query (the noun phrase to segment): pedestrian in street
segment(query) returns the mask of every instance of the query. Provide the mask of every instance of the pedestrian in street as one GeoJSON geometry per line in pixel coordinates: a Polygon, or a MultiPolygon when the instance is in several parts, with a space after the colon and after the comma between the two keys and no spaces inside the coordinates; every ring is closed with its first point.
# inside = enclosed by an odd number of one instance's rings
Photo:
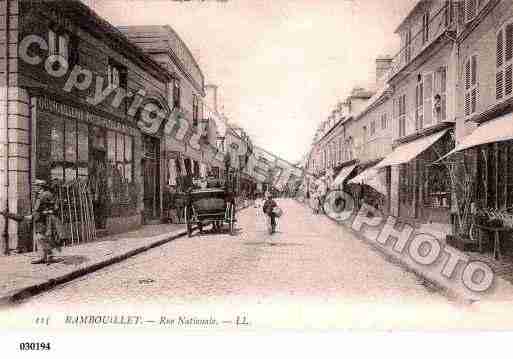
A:
{"type": "Polygon", "coordinates": [[[26,220],[33,222],[34,228],[34,239],[37,244],[38,250],[40,253],[40,258],[30,262],[34,264],[46,263],[48,265],[53,261],[53,249],[61,250],[61,239],[59,231],[60,225],[60,221],[57,215],[58,208],[58,204],[54,195],[48,183],[42,180],[36,180],[34,188],[36,195],[36,201],[31,215],[21,216],[4,211],[0,213],[9,218],[19,222],[26,220]]]}
{"type": "Polygon", "coordinates": [[[276,220],[277,216],[275,212],[275,209],[279,207],[278,206],[276,202],[274,200],[269,192],[266,192],[265,197],[265,201],[263,207],[263,212],[268,216],[269,224],[269,231],[271,235],[275,233],[276,231],[277,222],[276,220]]]}

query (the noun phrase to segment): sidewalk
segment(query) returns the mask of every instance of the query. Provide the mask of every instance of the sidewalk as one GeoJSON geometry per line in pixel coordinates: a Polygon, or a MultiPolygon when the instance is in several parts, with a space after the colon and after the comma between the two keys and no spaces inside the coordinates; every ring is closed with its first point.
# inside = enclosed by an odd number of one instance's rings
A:
{"type": "MultiPolygon", "coordinates": [[[[339,222],[331,219],[336,223],[370,245],[373,249],[379,252],[383,255],[391,262],[396,263],[424,280],[427,285],[435,288],[443,293],[447,296],[458,301],[470,303],[475,302],[488,303],[510,301],[513,297],[513,286],[505,275],[511,267],[499,264],[484,255],[479,255],[476,253],[470,253],[464,252],[452,247],[448,247],[465,263],[478,260],[482,261],[490,265],[495,276],[493,285],[491,289],[482,293],[477,293],[470,290],[463,284],[462,277],[465,265],[460,261],[453,274],[450,278],[444,277],[441,273],[446,263],[445,256],[441,256],[436,262],[428,266],[420,264],[414,261],[408,253],[408,243],[403,252],[399,253],[392,248],[396,240],[391,240],[383,245],[375,240],[376,235],[383,229],[384,222],[380,225],[373,228],[363,225],[363,230],[357,231],[353,229],[351,225],[355,217],[355,213],[351,218],[343,222],[339,222]]],[[[422,225],[414,228],[413,236],[422,233],[430,233],[436,237],[441,245],[445,247],[445,237],[441,241],[440,231],[436,228],[429,229],[430,225],[422,225]]],[[[299,202],[308,208],[310,208],[307,204],[299,202]]]]}
{"type": "Polygon", "coordinates": [[[30,264],[31,260],[37,257],[37,253],[29,253],[0,257],[0,304],[6,304],[43,291],[60,284],[92,272],[163,244],[186,234],[186,226],[181,224],[161,224],[144,226],[137,230],[115,235],[103,237],[96,241],[75,246],[64,247],[61,253],[55,251],[55,257],[56,262],[49,265],[43,264],[30,264]]]}
{"type": "MultiPolygon", "coordinates": [[[[8,256],[0,256],[0,306],[33,295],[92,272],[123,260],[135,255],[171,241],[187,234],[186,224],[159,224],[157,225],[146,225],[137,230],[100,238],[96,241],[75,246],[64,247],[61,253],[54,251],[54,258],[56,262],[49,265],[43,264],[30,264],[31,260],[37,258],[37,253],[27,253],[8,256]]],[[[247,203],[238,205],[237,211],[241,211],[251,206],[251,201],[247,203]]]]}

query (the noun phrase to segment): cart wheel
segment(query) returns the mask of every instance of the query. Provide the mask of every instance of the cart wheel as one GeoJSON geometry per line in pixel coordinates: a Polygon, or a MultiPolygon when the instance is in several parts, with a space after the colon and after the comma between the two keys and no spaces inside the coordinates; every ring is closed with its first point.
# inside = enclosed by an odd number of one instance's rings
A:
{"type": "Polygon", "coordinates": [[[230,216],[230,221],[229,223],[230,235],[232,235],[232,237],[235,233],[235,227],[234,229],[235,221],[235,206],[233,205],[231,205],[230,216]]]}
{"type": "Polygon", "coordinates": [[[188,211],[188,207],[185,207],[184,214],[186,224],[187,228],[188,237],[192,237],[192,225],[191,225],[188,211]]]}

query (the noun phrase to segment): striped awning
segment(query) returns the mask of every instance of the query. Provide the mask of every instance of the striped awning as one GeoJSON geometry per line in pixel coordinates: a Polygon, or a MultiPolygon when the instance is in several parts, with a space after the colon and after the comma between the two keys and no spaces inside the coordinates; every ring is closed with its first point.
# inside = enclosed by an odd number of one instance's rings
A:
{"type": "Polygon", "coordinates": [[[339,173],[335,179],[331,184],[331,187],[336,187],[343,184],[344,180],[349,176],[356,166],[357,165],[351,165],[341,169],[339,173]]]}
{"type": "Polygon", "coordinates": [[[438,160],[439,161],[457,152],[477,146],[492,143],[513,140],[513,113],[512,112],[485,123],[476,128],[471,134],[461,140],[454,149],[438,160]]]}
{"type": "Polygon", "coordinates": [[[365,170],[352,179],[348,181],[348,183],[357,184],[365,184],[373,188],[377,191],[387,196],[386,174],[384,169],[379,169],[374,166],[365,170]]]}

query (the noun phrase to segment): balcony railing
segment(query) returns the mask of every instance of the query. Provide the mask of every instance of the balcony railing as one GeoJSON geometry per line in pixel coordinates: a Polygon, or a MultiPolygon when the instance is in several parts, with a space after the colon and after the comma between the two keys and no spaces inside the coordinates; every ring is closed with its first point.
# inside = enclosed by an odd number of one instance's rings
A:
{"type": "Polygon", "coordinates": [[[391,68],[388,74],[387,80],[394,76],[410,63],[430,45],[443,34],[455,25],[456,9],[457,3],[452,1],[447,1],[441,8],[436,11],[434,15],[430,14],[429,20],[424,24],[422,19],[420,20],[421,30],[414,34],[408,39],[409,36],[404,33],[401,34],[405,40],[405,44],[393,58],[391,68]]]}

